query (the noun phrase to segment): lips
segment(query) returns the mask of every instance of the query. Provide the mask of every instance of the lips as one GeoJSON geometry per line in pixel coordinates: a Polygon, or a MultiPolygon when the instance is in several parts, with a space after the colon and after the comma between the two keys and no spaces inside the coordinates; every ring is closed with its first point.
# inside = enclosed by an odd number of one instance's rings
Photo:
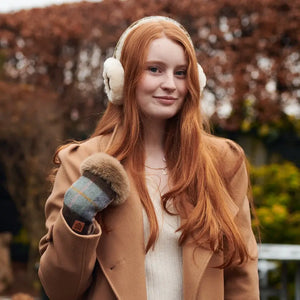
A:
{"type": "Polygon", "coordinates": [[[157,99],[170,100],[174,101],[178,99],[177,98],[170,96],[152,96],[157,99]]]}
{"type": "Polygon", "coordinates": [[[176,102],[177,98],[169,96],[155,96],[152,98],[154,98],[162,105],[167,105],[165,106],[171,105],[176,102]]]}

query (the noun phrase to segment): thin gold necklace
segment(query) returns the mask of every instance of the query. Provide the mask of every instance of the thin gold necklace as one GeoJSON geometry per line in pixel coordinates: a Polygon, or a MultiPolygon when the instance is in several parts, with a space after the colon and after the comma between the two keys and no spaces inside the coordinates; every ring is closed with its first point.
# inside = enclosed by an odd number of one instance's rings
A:
{"type": "Polygon", "coordinates": [[[162,171],[163,176],[164,175],[167,175],[167,166],[163,167],[155,168],[145,165],[146,168],[153,170],[158,170],[162,171]]]}

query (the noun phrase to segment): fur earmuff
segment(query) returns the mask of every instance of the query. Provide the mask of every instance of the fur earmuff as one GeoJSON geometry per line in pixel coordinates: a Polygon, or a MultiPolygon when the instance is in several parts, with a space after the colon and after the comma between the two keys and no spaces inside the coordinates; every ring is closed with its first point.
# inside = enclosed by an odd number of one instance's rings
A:
{"type": "Polygon", "coordinates": [[[205,86],[206,86],[206,76],[203,70],[203,69],[199,63],[197,64],[198,66],[198,72],[200,87],[200,93],[202,94],[203,91],[205,86]]]}
{"type": "MultiPolygon", "coordinates": [[[[162,20],[170,22],[174,24],[184,31],[190,42],[192,46],[193,45],[192,41],[188,33],[182,25],[176,21],[170,18],[162,16],[149,16],[141,19],[135,22],[128,27],[121,36],[116,46],[114,53],[114,57],[106,59],[104,63],[103,74],[105,90],[106,93],[110,102],[117,105],[122,105],[123,99],[124,74],[124,70],[120,60],[122,48],[125,41],[130,32],[135,28],[140,25],[149,22],[162,20]]],[[[202,68],[198,63],[199,80],[200,86],[200,92],[202,92],[206,84],[206,77],[202,68]]]]}
{"type": "Polygon", "coordinates": [[[104,83],[105,91],[108,97],[109,101],[111,101],[113,104],[120,105],[122,104],[123,89],[124,83],[124,71],[123,67],[121,63],[118,59],[111,57],[107,59],[106,59],[104,63],[103,72],[104,83]]]}

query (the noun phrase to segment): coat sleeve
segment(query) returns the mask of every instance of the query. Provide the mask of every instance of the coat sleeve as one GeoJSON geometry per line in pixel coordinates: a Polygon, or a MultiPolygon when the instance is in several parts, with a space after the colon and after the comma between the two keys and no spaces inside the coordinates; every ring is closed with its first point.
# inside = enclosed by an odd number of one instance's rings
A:
{"type": "Polygon", "coordinates": [[[83,159],[91,154],[83,145],[72,145],[60,151],[59,156],[61,163],[57,173],[51,194],[46,202],[45,209],[47,234],[41,239],[39,247],[41,255],[39,270],[39,277],[46,293],[51,300],[74,300],[83,298],[92,281],[92,276],[96,261],[96,250],[101,234],[101,228],[97,222],[94,223],[94,232],[90,235],[79,235],[72,231],[67,224],[63,216],[61,211],[63,203],[64,194],[71,185],[80,175],[79,166],[83,159]]]}
{"type": "Polygon", "coordinates": [[[231,196],[238,208],[235,218],[235,222],[238,228],[252,258],[241,265],[235,265],[224,270],[225,299],[232,300],[236,299],[259,300],[259,286],[257,262],[258,258],[257,244],[252,230],[251,223],[250,205],[248,199],[247,194],[249,182],[245,156],[243,150],[238,146],[232,142],[228,142],[231,150],[228,159],[231,163],[230,174],[228,174],[229,182],[229,191],[231,196]]]}

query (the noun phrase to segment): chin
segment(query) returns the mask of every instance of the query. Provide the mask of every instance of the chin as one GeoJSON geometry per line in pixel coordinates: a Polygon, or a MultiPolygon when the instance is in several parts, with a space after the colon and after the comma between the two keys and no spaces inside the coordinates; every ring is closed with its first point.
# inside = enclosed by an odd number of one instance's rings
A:
{"type": "Polygon", "coordinates": [[[172,113],[174,114],[168,114],[160,115],[159,117],[155,117],[157,118],[155,119],[166,120],[170,119],[177,115],[177,113],[172,113]]]}
{"type": "Polygon", "coordinates": [[[160,121],[162,121],[167,120],[172,118],[178,114],[179,110],[175,109],[173,110],[167,109],[169,110],[164,110],[164,108],[155,108],[155,112],[153,109],[151,112],[149,110],[148,112],[144,111],[143,114],[146,118],[147,119],[155,121],[155,120],[160,121]]]}

